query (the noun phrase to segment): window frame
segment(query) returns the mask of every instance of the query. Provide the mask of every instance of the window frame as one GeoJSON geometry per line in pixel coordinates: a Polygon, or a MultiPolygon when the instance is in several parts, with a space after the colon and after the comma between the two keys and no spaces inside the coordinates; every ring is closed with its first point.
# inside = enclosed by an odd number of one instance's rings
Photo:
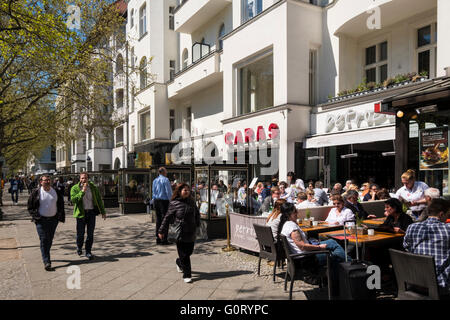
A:
{"type": "Polygon", "coordinates": [[[147,34],[147,21],[146,16],[147,18],[146,11],[146,3],[145,3],[140,7],[139,12],[139,40],[147,34]]]}
{"type": "Polygon", "coordinates": [[[264,5],[263,0],[241,0],[241,8],[242,12],[241,19],[241,23],[243,24],[259,15],[263,10],[264,5]],[[249,17],[248,4],[249,1],[254,1],[255,3],[255,7],[256,9],[254,15],[251,17],[249,17]]]}
{"type": "Polygon", "coordinates": [[[415,51],[414,58],[414,66],[417,73],[420,74],[422,70],[419,70],[419,54],[424,52],[429,51],[429,59],[430,59],[429,63],[430,71],[428,75],[429,79],[435,78],[437,74],[437,22],[434,18],[432,21],[428,21],[425,23],[418,25],[414,26],[414,39],[415,37],[414,44],[415,51]],[[430,26],[430,31],[431,43],[419,47],[418,38],[418,32],[422,29],[430,26]]]}
{"type": "Polygon", "coordinates": [[[151,139],[151,118],[150,109],[148,109],[139,113],[139,138],[140,142],[142,142],[147,141],[151,139]],[[143,130],[142,126],[143,122],[142,121],[142,117],[148,115],[149,119],[148,132],[148,138],[144,138],[143,135],[143,130]]]}
{"type": "Polygon", "coordinates": [[[391,58],[390,49],[390,42],[388,38],[383,38],[383,40],[374,41],[369,45],[364,45],[363,56],[363,79],[366,79],[367,84],[371,82],[367,77],[367,72],[370,70],[375,69],[375,83],[381,83],[385,81],[385,80],[389,78],[390,70],[389,68],[390,64],[390,56],[391,58]],[[370,64],[366,64],[367,62],[367,49],[371,48],[375,46],[375,62],[370,64]],[[381,45],[386,43],[386,51],[387,57],[385,60],[381,60],[381,45]],[[387,70],[386,79],[382,80],[381,77],[381,68],[386,65],[387,70]]]}

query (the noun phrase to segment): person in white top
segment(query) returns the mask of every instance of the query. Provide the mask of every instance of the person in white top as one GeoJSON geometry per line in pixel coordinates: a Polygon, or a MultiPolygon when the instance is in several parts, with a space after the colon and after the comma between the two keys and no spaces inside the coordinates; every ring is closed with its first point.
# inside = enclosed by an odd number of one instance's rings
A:
{"type": "Polygon", "coordinates": [[[425,192],[429,187],[425,182],[416,181],[415,171],[410,169],[405,172],[401,177],[402,183],[404,186],[399,189],[396,193],[396,197],[402,202],[407,204],[415,217],[418,218],[426,207],[427,201],[425,197],[425,192]]]}
{"type": "Polygon", "coordinates": [[[344,225],[344,222],[350,220],[354,220],[355,216],[353,212],[349,209],[344,206],[344,199],[339,195],[335,195],[332,197],[334,208],[331,209],[326,220],[325,221],[330,224],[339,225],[344,225]]]}
{"type": "Polygon", "coordinates": [[[65,220],[64,205],[64,197],[63,193],[57,191],[51,187],[51,180],[49,176],[45,175],[40,178],[41,187],[32,191],[28,201],[28,211],[32,217],[32,221],[35,222],[38,235],[40,239],[40,248],[45,270],[50,271],[52,270],[50,252],[55,232],[59,221],[64,222],[65,220]]]}
{"type": "Polygon", "coordinates": [[[279,183],[280,194],[280,198],[283,199],[284,199],[291,203],[294,203],[295,199],[295,187],[292,187],[288,188],[288,184],[284,181],[279,183]]]}
{"type": "Polygon", "coordinates": [[[304,191],[305,189],[304,181],[301,179],[297,179],[295,173],[291,171],[292,172],[288,172],[287,177],[287,181],[288,187],[293,187],[293,186],[300,191],[304,191]]]}
{"type": "Polygon", "coordinates": [[[271,227],[274,240],[277,242],[278,232],[278,227],[280,222],[281,214],[281,206],[287,201],[284,199],[280,199],[275,202],[274,208],[272,212],[268,217],[266,221],[266,226],[270,226],[271,227]]]}
{"type": "Polygon", "coordinates": [[[318,203],[315,200],[314,195],[315,195],[314,191],[309,190],[306,192],[300,192],[297,197],[297,200],[296,209],[302,209],[307,208],[318,207],[318,203]]]}

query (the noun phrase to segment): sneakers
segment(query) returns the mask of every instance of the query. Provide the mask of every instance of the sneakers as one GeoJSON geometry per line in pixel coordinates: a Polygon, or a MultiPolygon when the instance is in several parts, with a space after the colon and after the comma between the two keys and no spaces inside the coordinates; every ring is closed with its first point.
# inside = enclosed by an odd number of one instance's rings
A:
{"type": "Polygon", "coordinates": [[[46,271],[51,271],[52,270],[51,263],[46,263],[45,262],[44,267],[46,271]]]}
{"type": "Polygon", "coordinates": [[[190,278],[183,278],[184,282],[187,283],[192,283],[192,279],[190,278]]]}
{"type": "Polygon", "coordinates": [[[86,253],[86,258],[87,256],[88,260],[93,260],[94,258],[94,256],[90,253],[86,253]]]}
{"type": "Polygon", "coordinates": [[[177,269],[178,274],[179,273],[183,273],[183,270],[177,265],[179,264],[176,265],[177,269]]]}

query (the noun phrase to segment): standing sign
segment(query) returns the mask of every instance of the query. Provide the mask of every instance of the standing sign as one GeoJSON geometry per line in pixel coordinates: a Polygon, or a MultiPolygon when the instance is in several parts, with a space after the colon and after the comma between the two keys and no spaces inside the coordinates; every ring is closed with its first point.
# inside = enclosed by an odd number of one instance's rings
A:
{"type": "Polygon", "coordinates": [[[449,127],[440,127],[436,128],[426,129],[420,130],[420,170],[448,170],[449,166],[449,154],[448,137],[449,127]]]}

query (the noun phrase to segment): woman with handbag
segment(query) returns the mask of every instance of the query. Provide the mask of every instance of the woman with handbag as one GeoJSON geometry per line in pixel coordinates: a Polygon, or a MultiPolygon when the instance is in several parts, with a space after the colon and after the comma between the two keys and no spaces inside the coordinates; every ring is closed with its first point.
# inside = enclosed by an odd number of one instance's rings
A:
{"type": "Polygon", "coordinates": [[[176,260],[176,264],[178,272],[183,273],[183,278],[185,283],[191,283],[191,264],[190,257],[193,252],[196,235],[196,230],[200,225],[200,214],[194,200],[191,196],[191,190],[188,184],[178,184],[172,196],[169,206],[168,211],[163,220],[160,228],[158,231],[158,237],[163,240],[163,235],[168,233],[169,224],[173,224],[169,233],[169,240],[172,236],[176,242],[178,254],[179,257],[176,260]]]}

